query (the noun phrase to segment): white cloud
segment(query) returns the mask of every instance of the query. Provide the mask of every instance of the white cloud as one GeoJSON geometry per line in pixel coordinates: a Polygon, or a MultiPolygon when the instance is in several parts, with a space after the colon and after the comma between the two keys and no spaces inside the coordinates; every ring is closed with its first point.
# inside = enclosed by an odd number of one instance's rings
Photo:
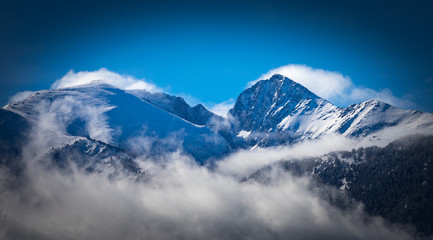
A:
{"type": "MultiPolygon", "coordinates": [[[[84,173],[73,169],[70,173],[58,171],[54,168],[44,168],[36,164],[30,164],[26,173],[28,182],[19,188],[9,188],[6,174],[0,167],[1,213],[0,239],[27,239],[29,235],[36,239],[277,239],[411,239],[407,233],[393,226],[386,225],[381,218],[365,216],[361,207],[350,209],[339,209],[322,199],[321,195],[313,190],[314,186],[307,177],[296,178],[278,169],[267,173],[271,181],[267,184],[251,181],[241,183],[238,179],[212,171],[205,167],[197,164],[186,156],[176,153],[169,155],[162,161],[142,160],[146,175],[150,177],[149,181],[130,181],[127,177],[112,181],[97,173],[84,173]]],[[[329,190],[329,196],[335,196],[337,192],[329,190]]],[[[325,194],[328,189],[323,188],[320,194],[325,194]]]]}
{"type": "MultiPolygon", "coordinates": [[[[273,75],[278,73],[287,77],[301,84],[306,87],[311,91],[324,98],[329,99],[339,95],[343,94],[344,90],[351,86],[352,82],[348,76],[344,76],[338,72],[327,71],[322,69],[315,69],[308,66],[304,65],[289,64],[278,68],[273,69],[264,74],[262,74],[258,80],[269,78],[273,75]]],[[[251,86],[257,80],[250,83],[251,86]]]]}
{"type": "Polygon", "coordinates": [[[100,68],[99,70],[93,71],[85,71],[75,72],[71,70],[63,77],[52,84],[51,88],[55,89],[58,88],[63,88],[75,86],[89,83],[96,80],[100,80],[121,89],[127,90],[140,89],[144,89],[150,92],[161,92],[162,90],[154,84],[148,82],[143,79],[139,79],[129,75],[122,75],[118,73],[110,71],[105,68],[100,68]]]}
{"type": "Polygon", "coordinates": [[[249,86],[262,79],[268,79],[273,75],[278,73],[287,77],[301,84],[317,95],[328,100],[337,105],[341,106],[345,106],[367,100],[376,99],[400,108],[411,108],[416,105],[407,99],[395,97],[390,89],[385,88],[379,91],[372,89],[355,85],[349,77],[335,71],[329,71],[321,69],[317,69],[304,65],[290,64],[273,69],[262,75],[256,81],[249,82],[249,86]]]}
{"type": "Polygon", "coordinates": [[[29,143],[35,143],[39,151],[45,150],[57,145],[62,141],[63,137],[59,139],[51,135],[67,132],[68,125],[79,119],[84,120],[83,127],[90,138],[106,142],[111,144],[114,133],[107,122],[107,118],[105,113],[114,107],[107,105],[103,102],[90,96],[83,95],[79,98],[73,98],[69,96],[60,97],[50,102],[43,100],[34,105],[33,114],[38,120],[33,130],[34,132],[29,136],[35,138],[29,143]],[[94,104],[87,104],[90,102],[94,104]]]}
{"type": "Polygon", "coordinates": [[[26,98],[32,94],[34,92],[32,91],[21,91],[23,92],[19,92],[14,95],[13,96],[9,98],[9,103],[12,103],[20,101],[26,98]]]}
{"type": "Polygon", "coordinates": [[[380,91],[377,91],[372,89],[360,87],[356,87],[358,88],[353,88],[348,99],[350,99],[353,101],[364,101],[370,99],[376,99],[390,104],[397,107],[405,109],[411,108],[415,107],[415,104],[409,100],[402,98],[395,97],[390,89],[384,89],[380,91]]]}
{"type": "Polygon", "coordinates": [[[211,111],[214,113],[223,117],[226,117],[229,110],[234,107],[235,101],[233,98],[231,98],[227,100],[217,104],[211,105],[211,107],[209,107],[210,111],[211,111]]]}
{"type": "MultiPolygon", "coordinates": [[[[368,217],[361,207],[341,209],[330,204],[323,196],[335,196],[338,192],[329,188],[321,188],[319,192],[314,191],[315,185],[308,177],[295,177],[277,168],[266,174],[270,180],[268,184],[254,181],[240,182],[240,178],[268,164],[284,159],[318,155],[332,151],[356,147],[357,142],[338,136],[329,136],[325,139],[283,148],[260,149],[235,153],[216,162],[215,169],[200,165],[189,157],[177,152],[164,154],[160,157],[140,156],[133,160],[140,166],[144,175],[143,179],[121,174],[110,180],[106,174],[112,168],[112,164],[107,165],[103,172],[85,172],[73,168],[69,171],[62,171],[48,164],[53,161],[43,153],[62,141],[50,142],[55,139],[44,127],[65,128],[58,120],[67,118],[72,109],[83,104],[64,99],[42,107],[41,113],[46,119],[41,121],[42,126],[33,129],[29,135],[30,143],[23,146],[23,163],[26,169],[23,184],[17,187],[10,183],[15,179],[4,168],[0,168],[0,217],[0,239],[27,239],[31,236],[36,239],[221,239],[410,239],[409,235],[401,229],[385,223],[380,217],[368,217]]],[[[153,143],[154,139],[139,136],[131,139],[132,150],[145,153],[153,143]]],[[[95,109],[86,109],[80,116],[84,116],[95,109]]],[[[103,118],[93,118],[98,122],[104,122],[103,118]]],[[[71,154],[70,159],[79,157],[71,154]]]]}
{"type": "Polygon", "coordinates": [[[319,139],[300,143],[289,146],[282,146],[266,148],[258,148],[238,151],[226,157],[224,160],[217,163],[217,168],[220,173],[230,175],[239,178],[250,175],[251,174],[258,169],[266,165],[274,163],[278,161],[293,159],[299,159],[309,157],[319,156],[334,151],[350,150],[354,148],[370,146],[378,142],[361,142],[353,139],[349,139],[339,135],[330,134],[319,139]],[[244,160],[248,158],[248,162],[244,160]]]}

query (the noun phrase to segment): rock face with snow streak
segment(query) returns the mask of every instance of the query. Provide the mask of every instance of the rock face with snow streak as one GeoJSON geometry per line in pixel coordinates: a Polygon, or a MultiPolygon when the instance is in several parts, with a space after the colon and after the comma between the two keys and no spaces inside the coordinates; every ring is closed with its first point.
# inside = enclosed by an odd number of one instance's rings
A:
{"type": "Polygon", "coordinates": [[[207,109],[201,104],[197,104],[196,106],[192,107],[186,103],[182,97],[174,96],[164,93],[159,92],[155,93],[151,93],[144,90],[130,90],[131,93],[152,104],[156,106],[180,117],[192,123],[199,125],[205,125],[209,123],[213,117],[221,120],[221,117],[211,112],[207,109]]]}
{"type": "Polygon", "coordinates": [[[229,112],[238,121],[235,125],[238,136],[244,137],[250,146],[258,145],[264,147],[286,144],[301,141],[316,139],[327,134],[339,134],[353,138],[377,138],[386,137],[386,130],[402,131],[402,137],[405,130],[433,132],[433,115],[416,111],[399,109],[385,103],[375,100],[371,100],[352,105],[346,108],[341,108],[316,95],[303,86],[284,76],[277,74],[268,79],[259,81],[239,95],[235,105],[229,112]]]}

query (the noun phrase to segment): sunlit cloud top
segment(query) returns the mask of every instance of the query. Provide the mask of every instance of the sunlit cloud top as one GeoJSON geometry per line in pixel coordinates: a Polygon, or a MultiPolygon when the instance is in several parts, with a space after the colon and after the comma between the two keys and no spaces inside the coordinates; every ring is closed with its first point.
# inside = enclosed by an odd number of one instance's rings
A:
{"type": "Polygon", "coordinates": [[[75,72],[71,70],[63,77],[52,84],[51,87],[53,89],[71,87],[90,83],[96,80],[100,80],[106,83],[114,86],[120,89],[127,90],[143,89],[150,92],[162,92],[162,89],[156,86],[155,84],[147,82],[145,79],[139,79],[129,75],[121,74],[107,70],[106,68],[100,68],[99,70],[93,71],[85,71],[75,72]]]}
{"type": "Polygon", "coordinates": [[[376,99],[390,104],[397,107],[405,109],[415,107],[415,104],[405,98],[399,98],[393,95],[392,91],[387,88],[378,91],[367,87],[359,86],[353,83],[350,77],[346,76],[339,72],[310,67],[305,65],[291,64],[269,70],[267,73],[261,75],[257,80],[249,82],[248,86],[252,85],[259,80],[268,79],[275,74],[281,74],[301,84],[317,95],[328,100],[337,105],[344,107],[348,105],[353,104],[372,99],[376,99]]]}

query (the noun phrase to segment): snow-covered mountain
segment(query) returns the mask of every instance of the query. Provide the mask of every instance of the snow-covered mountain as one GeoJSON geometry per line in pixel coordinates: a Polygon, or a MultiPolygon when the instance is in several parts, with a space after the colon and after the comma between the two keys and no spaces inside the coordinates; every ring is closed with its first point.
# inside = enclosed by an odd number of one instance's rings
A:
{"type": "Polygon", "coordinates": [[[15,172],[20,171],[21,167],[21,163],[15,160],[22,154],[22,146],[26,144],[28,140],[27,138],[27,134],[30,130],[31,126],[27,119],[15,113],[5,109],[0,109],[0,166],[8,166],[8,168],[15,172]]]}
{"type": "Polygon", "coordinates": [[[201,105],[191,107],[181,98],[162,93],[150,93],[143,90],[125,91],[99,81],[73,87],[39,91],[18,102],[8,104],[0,112],[0,126],[4,135],[1,139],[4,152],[17,151],[5,146],[12,145],[9,141],[24,143],[27,138],[38,139],[38,152],[34,155],[40,157],[53,149],[60,149],[67,145],[72,147],[76,141],[94,141],[86,145],[102,143],[124,150],[131,154],[151,156],[180,150],[191,155],[199,162],[212,158],[218,158],[239,148],[250,148],[256,146],[267,147],[320,138],[328,134],[337,134],[351,138],[366,139],[386,139],[393,140],[398,137],[419,132],[433,133],[433,115],[416,111],[398,109],[380,101],[372,100],[341,108],[316,95],[303,86],[288,78],[281,75],[275,75],[267,80],[261,80],[240,94],[234,107],[230,111],[232,124],[227,124],[228,120],[214,114],[201,105]]]}
{"type": "Polygon", "coordinates": [[[72,164],[79,169],[92,173],[93,171],[106,176],[110,179],[113,179],[126,177],[133,180],[144,177],[144,173],[136,160],[136,156],[125,150],[100,141],[87,138],[78,138],[70,143],[63,143],[60,147],[51,149],[45,154],[40,157],[41,162],[47,165],[55,166],[66,171],[70,170],[72,164]],[[47,159],[51,161],[43,161],[47,159]]]}
{"type": "Polygon", "coordinates": [[[250,146],[258,145],[265,147],[319,138],[327,134],[339,134],[353,138],[381,138],[390,137],[392,130],[396,135],[396,137],[419,131],[433,133],[433,115],[416,111],[399,109],[377,100],[370,100],[344,108],[337,107],[326,100],[316,95],[303,86],[284,76],[277,74],[268,79],[259,81],[241,93],[238,98],[234,107],[230,110],[230,114],[237,120],[236,127],[236,133],[246,139],[250,146]]]}
{"type": "Polygon", "coordinates": [[[180,117],[192,123],[199,125],[205,125],[209,123],[213,118],[217,118],[217,120],[222,120],[222,117],[218,116],[207,109],[201,104],[197,104],[196,106],[192,107],[188,104],[187,104],[183,98],[178,96],[174,96],[161,92],[151,93],[143,89],[144,90],[128,90],[133,94],[150,103],[156,106],[180,117]]]}
{"type": "Polygon", "coordinates": [[[66,136],[78,136],[98,140],[135,153],[151,155],[171,151],[184,150],[200,161],[213,157],[218,157],[230,151],[230,147],[224,138],[206,126],[197,125],[141,99],[125,91],[99,81],[74,87],[59,89],[38,91],[22,101],[9,104],[5,108],[26,118],[36,126],[51,131],[62,133],[66,136]]]}

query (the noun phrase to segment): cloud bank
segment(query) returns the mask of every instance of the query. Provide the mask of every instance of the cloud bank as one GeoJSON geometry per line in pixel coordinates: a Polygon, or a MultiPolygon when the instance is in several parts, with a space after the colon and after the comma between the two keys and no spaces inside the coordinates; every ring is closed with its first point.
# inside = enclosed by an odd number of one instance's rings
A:
{"type": "Polygon", "coordinates": [[[236,179],[197,165],[190,158],[177,154],[167,155],[163,161],[140,160],[150,178],[146,181],[131,181],[126,178],[111,181],[98,174],[87,174],[75,169],[69,174],[52,169],[47,169],[34,164],[29,167],[26,184],[19,188],[7,188],[8,174],[1,171],[0,186],[2,191],[0,200],[1,210],[0,238],[5,239],[197,239],[410,239],[409,235],[402,230],[392,226],[387,226],[381,218],[369,217],[364,214],[361,206],[345,211],[340,210],[321,198],[308,178],[296,178],[282,172],[277,171],[270,173],[271,183],[264,184],[253,181],[241,183],[236,179]]]}
{"type": "Polygon", "coordinates": [[[71,70],[64,76],[60,79],[53,83],[51,87],[53,89],[70,87],[89,83],[96,80],[101,80],[120,89],[127,90],[144,89],[150,92],[162,92],[162,89],[158,87],[154,84],[148,82],[143,79],[138,79],[132,76],[128,75],[122,75],[118,73],[110,71],[105,68],[100,68],[99,70],[93,71],[85,71],[75,72],[71,70]]]}
{"type": "Polygon", "coordinates": [[[278,73],[287,77],[301,84],[317,95],[330,101],[340,106],[347,106],[354,103],[358,103],[366,100],[375,99],[385,102],[397,107],[407,109],[416,106],[412,102],[406,99],[395,97],[390,89],[384,89],[379,91],[365,87],[355,85],[349,77],[337,72],[320,69],[316,69],[305,65],[290,64],[273,69],[262,75],[256,80],[248,83],[248,86],[250,86],[259,80],[268,79],[273,75],[278,73]]]}
{"type": "MultiPolygon", "coordinates": [[[[105,173],[87,172],[72,165],[66,171],[48,163],[55,162],[48,156],[42,157],[42,152],[55,145],[52,141],[63,142],[53,136],[47,137],[47,128],[62,129],[63,125],[47,112],[40,112],[49,119],[42,121],[46,123],[34,127],[29,134],[30,142],[23,146],[23,161],[26,167],[25,176],[20,178],[0,164],[0,239],[151,239],[340,239],[412,239],[404,229],[386,223],[382,218],[366,216],[361,204],[344,210],[332,205],[327,199],[343,194],[334,189],[320,188],[307,177],[295,177],[277,168],[268,173],[269,183],[262,183],[254,181],[239,182],[241,176],[281,158],[306,156],[304,154],[319,154],[351,145],[336,138],[286,148],[237,153],[220,160],[214,169],[199,165],[191,158],[177,151],[155,158],[143,155],[136,156],[134,160],[142,170],[145,178],[139,178],[126,174],[110,180],[105,173]]],[[[136,145],[150,145],[153,139],[132,138],[131,142],[136,145]]],[[[79,162],[80,156],[70,154],[70,161],[79,162]]],[[[113,166],[106,165],[107,171],[113,166]]]]}

